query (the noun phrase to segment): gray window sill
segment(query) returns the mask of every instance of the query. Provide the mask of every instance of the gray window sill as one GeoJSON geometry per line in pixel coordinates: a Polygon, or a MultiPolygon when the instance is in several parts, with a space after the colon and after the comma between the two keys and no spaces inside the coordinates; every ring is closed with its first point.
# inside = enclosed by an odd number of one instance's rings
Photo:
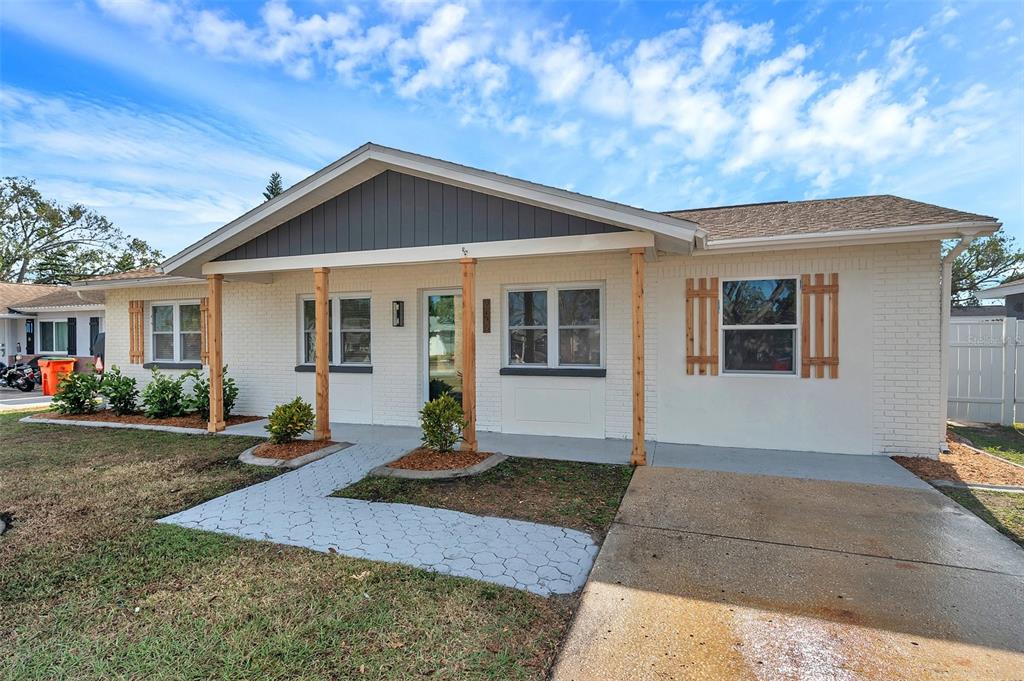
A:
{"type": "MultiPolygon", "coordinates": [[[[347,373],[368,374],[373,372],[373,365],[328,365],[329,373],[347,373]]],[[[294,371],[302,373],[314,373],[316,370],[315,365],[300,364],[295,366],[294,371]]]]}
{"type": "Polygon", "coordinates": [[[561,377],[581,377],[604,378],[606,375],[606,369],[600,368],[561,368],[539,367],[504,367],[500,369],[499,374],[503,376],[538,376],[561,377]]]}
{"type": "Polygon", "coordinates": [[[153,361],[142,364],[144,369],[150,369],[154,368],[161,369],[200,369],[204,366],[199,362],[175,362],[153,361]]]}

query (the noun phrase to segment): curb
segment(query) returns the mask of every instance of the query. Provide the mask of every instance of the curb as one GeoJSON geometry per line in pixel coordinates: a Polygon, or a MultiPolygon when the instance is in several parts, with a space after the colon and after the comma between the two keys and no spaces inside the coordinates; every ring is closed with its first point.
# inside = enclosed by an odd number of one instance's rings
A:
{"type": "Polygon", "coordinates": [[[295,469],[339,451],[352,446],[351,443],[344,442],[334,444],[314,451],[293,459],[280,459],[259,457],[252,454],[259,445],[246,449],[238,456],[238,460],[242,463],[251,465],[295,469]]]}
{"type": "Polygon", "coordinates": [[[23,423],[34,423],[54,425],[141,430],[174,433],[178,434],[197,435],[235,436],[246,437],[267,437],[258,435],[221,431],[214,433],[209,433],[206,429],[192,428],[177,426],[168,426],[153,424],[144,424],[124,423],[108,421],[69,420],[57,418],[39,418],[29,415],[18,420],[23,423]]]}
{"type": "Polygon", "coordinates": [[[978,483],[962,483],[951,481],[937,479],[927,481],[934,486],[952,489],[985,491],[1000,492],[1016,494],[1024,494],[1024,487],[995,485],[978,483]]]}
{"type": "Polygon", "coordinates": [[[442,480],[463,478],[480,474],[496,466],[506,460],[507,456],[496,452],[482,461],[467,468],[426,471],[391,468],[386,464],[373,469],[369,472],[370,476],[420,480],[442,480]]]}
{"type": "Polygon", "coordinates": [[[205,435],[209,434],[207,430],[175,426],[169,426],[98,421],[86,421],[43,418],[38,418],[27,416],[18,421],[25,423],[35,423],[57,425],[126,429],[141,430],[197,435],[205,435]]]}

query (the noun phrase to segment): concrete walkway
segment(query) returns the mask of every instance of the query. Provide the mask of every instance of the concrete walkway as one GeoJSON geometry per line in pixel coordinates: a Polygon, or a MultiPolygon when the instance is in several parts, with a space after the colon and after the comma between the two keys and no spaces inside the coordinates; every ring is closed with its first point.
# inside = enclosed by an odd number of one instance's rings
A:
{"type": "MultiPolygon", "coordinates": [[[[338,425],[333,437],[358,443],[328,457],[267,481],[226,495],[162,519],[165,523],[336,553],[352,557],[401,563],[442,573],[474,578],[545,595],[571,593],[583,587],[598,549],[589,535],[572,529],[402,504],[378,503],[330,497],[330,493],[356,482],[377,466],[396,458],[419,445],[419,429],[338,425]]],[[[236,431],[257,430],[251,423],[229,429],[236,431]]]]}
{"type": "MultiPolygon", "coordinates": [[[[844,474],[868,481],[844,482],[810,479],[802,465],[794,477],[766,476],[764,460],[752,455],[745,464],[738,452],[727,465],[750,468],[753,473],[694,468],[638,468],[601,550],[553,674],[554,680],[737,679],[1018,679],[1024,669],[1024,551],[969,512],[933,489],[901,484],[879,485],[879,475],[888,475],[873,459],[853,457],[844,474]]],[[[780,457],[783,470],[799,462],[800,457],[780,457]]]]}

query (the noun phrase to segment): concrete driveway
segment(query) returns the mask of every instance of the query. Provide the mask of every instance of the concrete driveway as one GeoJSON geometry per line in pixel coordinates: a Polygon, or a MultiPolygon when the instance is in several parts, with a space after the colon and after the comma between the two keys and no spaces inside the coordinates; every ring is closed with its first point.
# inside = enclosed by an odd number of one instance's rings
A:
{"type": "MultiPolygon", "coordinates": [[[[885,485],[785,477],[724,471],[649,467],[638,469],[598,557],[573,626],[553,674],[554,679],[1024,679],[1024,551],[943,495],[893,470],[885,485]]],[[[865,463],[866,467],[897,465],[884,459],[865,463]]]]}
{"type": "Polygon", "coordinates": [[[0,412],[4,411],[19,410],[28,408],[44,406],[50,403],[51,398],[43,395],[38,387],[34,391],[26,393],[12,388],[4,387],[0,387],[0,412]]]}

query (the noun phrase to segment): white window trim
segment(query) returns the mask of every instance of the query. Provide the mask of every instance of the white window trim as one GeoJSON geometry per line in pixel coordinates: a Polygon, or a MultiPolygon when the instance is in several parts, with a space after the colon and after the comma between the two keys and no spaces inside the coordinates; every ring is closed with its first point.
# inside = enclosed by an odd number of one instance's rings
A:
{"type": "MultiPolygon", "coordinates": [[[[347,299],[365,299],[370,301],[370,329],[349,329],[349,331],[358,331],[370,333],[370,362],[347,362],[331,361],[329,366],[345,366],[372,367],[374,352],[374,321],[373,302],[371,294],[367,292],[328,293],[328,301],[330,308],[329,318],[331,326],[329,335],[331,343],[331,356],[335,358],[342,358],[341,318],[340,301],[347,299]]],[[[304,294],[298,297],[297,306],[297,364],[301,366],[315,366],[314,362],[305,362],[304,347],[304,302],[309,301],[315,301],[315,294],[304,294]]]]}
{"type": "Polygon", "coordinates": [[[606,365],[607,349],[607,340],[606,287],[605,282],[592,282],[582,282],[542,283],[504,286],[502,294],[502,368],[542,369],[546,368],[570,370],[604,369],[606,365]],[[597,289],[599,293],[600,337],[600,363],[595,365],[591,364],[559,364],[559,353],[558,291],[576,289],[597,289]],[[537,364],[511,363],[509,355],[509,322],[508,297],[510,293],[526,291],[542,291],[546,291],[548,300],[547,313],[548,351],[546,364],[537,364]]]}
{"type": "MultiPolygon", "coordinates": [[[[53,324],[62,323],[67,325],[67,319],[61,319],[39,320],[37,319],[36,324],[39,350],[40,354],[59,355],[68,355],[68,350],[59,351],[54,349],[45,349],[42,345],[43,338],[42,329],[42,324],[53,324]]],[[[68,329],[68,342],[70,345],[70,329],[68,329]]],[[[52,333],[52,338],[56,339],[56,334],[52,333]]]]}
{"type": "Polygon", "coordinates": [[[197,364],[201,362],[201,357],[184,359],[181,356],[181,338],[180,307],[190,305],[200,306],[202,302],[198,299],[191,299],[187,300],[149,301],[146,313],[146,331],[147,335],[146,350],[147,360],[152,363],[193,363],[197,364]],[[153,322],[153,307],[171,306],[173,310],[171,332],[174,351],[174,358],[155,358],[155,348],[153,322]]]}
{"type": "Polygon", "coordinates": [[[798,363],[801,349],[800,325],[803,312],[801,308],[801,276],[792,274],[782,274],[778,275],[732,276],[719,278],[718,304],[719,338],[719,376],[726,376],[788,378],[799,377],[798,363]],[[724,284],[728,281],[747,281],[776,280],[791,279],[795,281],[795,302],[796,318],[794,324],[724,325],[724,284]],[[787,372],[779,371],[731,370],[725,369],[725,334],[726,330],[793,330],[793,347],[792,370],[787,372]]]}

